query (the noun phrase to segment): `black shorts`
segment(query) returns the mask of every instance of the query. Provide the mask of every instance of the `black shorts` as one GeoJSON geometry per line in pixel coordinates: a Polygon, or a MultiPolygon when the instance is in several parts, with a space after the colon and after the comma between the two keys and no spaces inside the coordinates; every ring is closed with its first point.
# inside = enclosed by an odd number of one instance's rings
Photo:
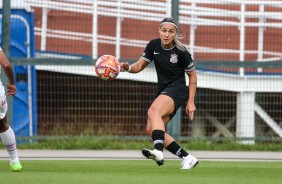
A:
{"type": "Polygon", "coordinates": [[[172,119],[176,113],[177,110],[184,105],[188,98],[188,88],[185,84],[181,83],[180,84],[176,82],[169,85],[168,85],[161,90],[157,93],[157,96],[162,95],[160,94],[166,95],[172,98],[174,102],[175,108],[172,114],[169,115],[170,119],[172,119]]]}

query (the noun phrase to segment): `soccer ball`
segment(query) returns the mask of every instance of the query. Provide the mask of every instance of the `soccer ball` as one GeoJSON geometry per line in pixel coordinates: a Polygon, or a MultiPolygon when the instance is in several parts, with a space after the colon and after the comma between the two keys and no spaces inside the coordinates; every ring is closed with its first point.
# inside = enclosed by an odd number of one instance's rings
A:
{"type": "Polygon", "coordinates": [[[120,63],[114,56],[110,55],[104,55],[100,57],[99,57],[96,62],[94,67],[95,69],[95,71],[99,78],[103,79],[104,80],[111,80],[115,79],[118,75],[120,71],[120,63]]]}

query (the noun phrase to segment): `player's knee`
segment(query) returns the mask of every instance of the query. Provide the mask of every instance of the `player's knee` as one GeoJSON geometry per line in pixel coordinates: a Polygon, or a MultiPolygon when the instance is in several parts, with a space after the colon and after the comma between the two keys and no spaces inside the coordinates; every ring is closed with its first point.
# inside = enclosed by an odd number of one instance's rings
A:
{"type": "Polygon", "coordinates": [[[155,108],[151,107],[148,109],[148,110],[147,114],[149,119],[151,119],[158,116],[158,112],[155,108]]]}
{"type": "Polygon", "coordinates": [[[0,119],[0,133],[5,132],[9,127],[7,123],[6,124],[5,119],[0,119]]]}

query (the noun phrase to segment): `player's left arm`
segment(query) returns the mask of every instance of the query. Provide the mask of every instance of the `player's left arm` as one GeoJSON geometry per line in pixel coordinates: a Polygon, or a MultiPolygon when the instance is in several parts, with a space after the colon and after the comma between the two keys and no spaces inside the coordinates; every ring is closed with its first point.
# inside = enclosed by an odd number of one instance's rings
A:
{"type": "Polygon", "coordinates": [[[137,73],[143,70],[143,69],[150,63],[146,61],[141,58],[138,61],[130,65],[128,64],[130,63],[125,62],[121,62],[121,65],[122,71],[126,71],[130,73],[137,73]]]}
{"type": "Polygon", "coordinates": [[[196,92],[197,86],[197,76],[195,68],[194,70],[190,71],[186,71],[187,76],[188,74],[189,80],[189,87],[188,85],[189,95],[188,100],[186,108],[186,112],[191,120],[193,120],[194,116],[194,113],[196,109],[194,101],[195,101],[196,92]]]}

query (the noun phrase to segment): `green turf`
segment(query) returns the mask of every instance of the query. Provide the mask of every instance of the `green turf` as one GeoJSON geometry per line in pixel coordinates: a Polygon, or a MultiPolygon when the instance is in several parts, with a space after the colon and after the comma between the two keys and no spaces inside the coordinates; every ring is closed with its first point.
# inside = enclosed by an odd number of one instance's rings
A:
{"type": "MultiPolygon", "coordinates": [[[[139,150],[144,147],[152,148],[153,145],[151,140],[126,140],[118,140],[108,139],[101,137],[87,137],[83,136],[79,138],[69,137],[58,138],[49,136],[44,140],[30,142],[25,140],[23,143],[16,144],[19,149],[41,149],[64,150],[139,150]]],[[[190,150],[202,150],[239,151],[282,151],[281,141],[263,142],[256,141],[256,144],[241,144],[235,141],[200,141],[192,140],[190,141],[179,141],[178,143],[183,147],[190,150]]],[[[0,144],[0,149],[5,147],[3,144],[0,144]]],[[[120,136],[116,139],[121,138],[120,136]]]]}
{"type": "Polygon", "coordinates": [[[164,166],[159,167],[150,160],[128,160],[124,161],[118,160],[113,161],[109,160],[104,161],[100,160],[80,161],[34,161],[22,160],[23,170],[19,173],[12,173],[7,162],[2,160],[0,162],[0,184],[17,184],[21,183],[30,184],[112,184],[186,184],[245,184],[277,184],[282,182],[282,162],[235,162],[203,161],[193,170],[179,170],[180,160],[167,160],[164,166]]]}

